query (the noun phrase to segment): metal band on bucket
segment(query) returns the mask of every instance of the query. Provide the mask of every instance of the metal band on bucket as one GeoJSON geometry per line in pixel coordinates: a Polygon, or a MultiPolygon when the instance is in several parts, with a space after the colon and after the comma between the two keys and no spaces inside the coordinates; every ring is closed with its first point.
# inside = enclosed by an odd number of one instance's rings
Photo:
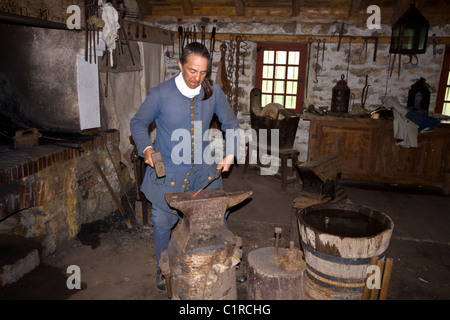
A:
{"type": "MultiPolygon", "coordinates": [[[[315,256],[324,260],[340,264],[351,265],[366,265],[370,264],[370,262],[371,258],[347,258],[339,257],[323,253],[318,251],[314,249],[310,246],[306,244],[303,240],[300,240],[302,247],[315,256]]],[[[379,260],[384,259],[386,252],[385,250],[384,252],[377,256],[379,260]]]]}

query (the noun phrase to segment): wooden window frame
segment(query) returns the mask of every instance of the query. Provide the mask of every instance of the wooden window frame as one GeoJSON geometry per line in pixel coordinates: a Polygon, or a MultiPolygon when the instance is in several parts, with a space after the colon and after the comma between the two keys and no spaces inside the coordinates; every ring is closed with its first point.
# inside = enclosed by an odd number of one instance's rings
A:
{"type": "MultiPolygon", "coordinates": [[[[304,78],[305,79],[307,59],[307,44],[297,43],[257,43],[257,58],[255,80],[255,87],[262,90],[263,57],[265,50],[284,51],[299,51],[300,53],[298,81],[297,82],[296,107],[295,109],[290,109],[297,113],[302,113],[303,109],[304,90],[305,84],[304,78]]],[[[286,94],[276,94],[278,95],[282,95],[286,98],[286,94]]],[[[284,80],[286,84],[286,77],[284,80]]],[[[275,71],[274,76],[275,78],[275,71]]]]}
{"type": "Polygon", "coordinates": [[[447,84],[450,71],[450,46],[446,46],[445,51],[444,58],[442,66],[441,73],[436,100],[435,113],[442,114],[444,102],[450,102],[450,101],[445,101],[445,95],[447,88],[450,88],[450,84],[447,84]]]}

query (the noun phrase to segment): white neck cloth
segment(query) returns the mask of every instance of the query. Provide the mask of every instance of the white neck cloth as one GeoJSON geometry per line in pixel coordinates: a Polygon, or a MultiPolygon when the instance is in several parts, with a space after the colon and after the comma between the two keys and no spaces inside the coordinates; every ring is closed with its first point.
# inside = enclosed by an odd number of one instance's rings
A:
{"type": "Polygon", "coordinates": [[[186,84],[182,76],[182,75],[181,71],[178,76],[175,78],[175,82],[178,89],[183,95],[189,98],[193,98],[194,97],[200,93],[201,85],[194,89],[189,88],[186,84]]]}

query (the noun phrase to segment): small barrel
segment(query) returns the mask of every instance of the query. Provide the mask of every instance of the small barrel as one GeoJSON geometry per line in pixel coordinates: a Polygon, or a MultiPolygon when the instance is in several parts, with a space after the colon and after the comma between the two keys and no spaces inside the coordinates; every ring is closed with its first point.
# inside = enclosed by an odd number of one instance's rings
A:
{"type": "Polygon", "coordinates": [[[353,300],[362,298],[368,266],[372,257],[376,257],[380,260],[384,259],[392,234],[394,223],[388,216],[379,211],[346,201],[342,203],[325,203],[309,206],[300,211],[298,218],[302,249],[304,253],[306,264],[304,280],[304,290],[306,299],[317,300],[353,300]]]}

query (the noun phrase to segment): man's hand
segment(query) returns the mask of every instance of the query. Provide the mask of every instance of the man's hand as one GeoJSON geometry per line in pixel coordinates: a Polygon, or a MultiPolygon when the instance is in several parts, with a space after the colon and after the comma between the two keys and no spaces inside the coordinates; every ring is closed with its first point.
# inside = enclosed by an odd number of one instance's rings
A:
{"type": "Polygon", "coordinates": [[[223,172],[226,172],[230,170],[230,168],[234,161],[234,155],[231,154],[226,157],[218,164],[217,169],[219,169],[223,168],[223,172]]]}
{"type": "Polygon", "coordinates": [[[152,147],[148,147],[144,152],[144,162],[149,165],[149,166],[154,167],[153,161],[151,155],[153,153],[155,153],[155,151],[152,147]]]}

